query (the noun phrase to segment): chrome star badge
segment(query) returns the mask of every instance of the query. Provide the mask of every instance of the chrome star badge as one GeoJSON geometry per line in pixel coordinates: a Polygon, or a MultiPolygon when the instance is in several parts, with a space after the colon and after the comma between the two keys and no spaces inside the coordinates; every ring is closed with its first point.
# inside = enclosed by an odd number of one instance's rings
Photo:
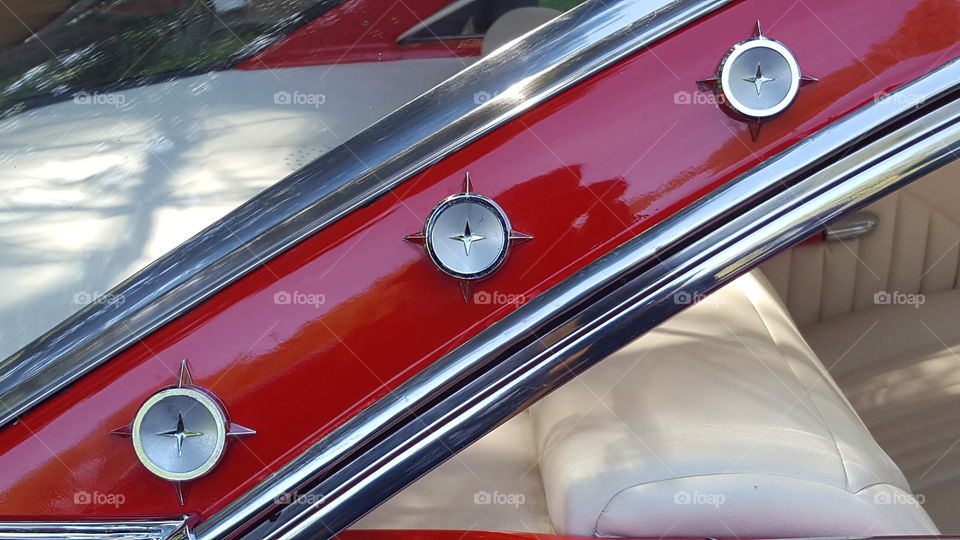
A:
{"type": "Polygon", "coordinates": [[[465,302],[470,302],[472,283],[489,276],[502,265],[512,244],[532,239],[531,236],[513,230],[505,212],[493,200],[472,191],[469,171],[465,176],[463,191],[440,202],[431,212],[426,221],[422,232],[405,236],[404,240],[423,245],[431,261],[443,272],[459,281],[465,302]]]}
{"type": "Polygon", "coordinates": [[[131,438],[136,455],[147,470],[159,477],[174,482],[180,503],[184,503],[184,489],[181,483],[201,477],[211,471],[222,460],[229,438],[252,435],[255,431],[229,422],[225,409],[215,395],[207,389],[194,385],[186,361],[183,359],[177,384],[159,391],[148,398],[138,411],[131,425],[111,431],[111,434],[131,438]]]}
{"type": "Polygon", "coordinates": [[[733,46],[721,60],[715,76],[697,81],[701,89],[715,92],[721,96],[720,101],[732,116],[749,124],[752,138],[757,140],[762,122],[783,112],[794,102],[801,87],[818,80],[802,75],[796,58],[785,45],[764,35],[758,20],[752,37],[733,46]]]}

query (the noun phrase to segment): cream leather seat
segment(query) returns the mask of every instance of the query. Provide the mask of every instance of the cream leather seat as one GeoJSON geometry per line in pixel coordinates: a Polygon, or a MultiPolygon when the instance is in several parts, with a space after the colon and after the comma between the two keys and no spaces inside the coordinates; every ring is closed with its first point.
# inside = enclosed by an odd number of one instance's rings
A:
{"type": "Polygon", "coordinates": [[[916,298],[917,304],[884,304],[861,310],[804,328],[804,334],[826,363],[832,364],[831,372],[880,444],[902,469],[927,510],[941,529],[948,534],[960,533],[960,517],[957,513],[957,501],[960,496],[960,345],[960,327],[957,323],[957,315],[960,310],[960,290],[953,289],[916,298]]]}
{"type": "Polygon", "coordinates": [[[960,515],[956,511],[960,497],[960,403],[960,327],[956,323],[960,298],[960,162],[951,163],[868,207],[879,218],[877,228],[867,236],[842,243],[819,243],[799,246],[773,258],[761,267],[777,289],[811,347],[826,365],[882,447],[901,468],[939,527],[947,534],[960,533],[960,515]]]}
{"type": "Polygon", "coordinates": [[[757,272],[741,278],[604,361],[503,426],[366,517],[357,528],[442,528],[512,530],[592,536],[705,536],[776,537],[904,535],[937,534],[937,529],[912,498],[904,477],[875,441],[804,340],[764,278],[757,272]]]}
{"type": "Polygon", "coordinates": [[[524,411],[455,456],[369,514],[353,526],[358,529],[427,529],[520,531],[551,534],[555,532],[548,514],[535,446],[529,411],[524,411]]]}

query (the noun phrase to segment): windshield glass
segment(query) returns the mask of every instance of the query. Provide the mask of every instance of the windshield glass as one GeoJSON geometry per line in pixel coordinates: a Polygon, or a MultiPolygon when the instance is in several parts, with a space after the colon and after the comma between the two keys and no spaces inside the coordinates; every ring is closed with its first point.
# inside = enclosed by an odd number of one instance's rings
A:
{"type": "Polygon", "coordinates": [[[0,326],[0,358],[8,356],[93,301],[121,310],[126,299],[106,294],[116,285],[273,184],[479,59],[481,55],[578,4],[581,0],[421,0],[405,3],[391,0],[5,0],[0,11],[0,229],[0,326]],[[491,43],[485,33],[502,18],[513,18],[491,43]],[[433,37],[406,42],[404,36],[425,34],[433,37]]]}

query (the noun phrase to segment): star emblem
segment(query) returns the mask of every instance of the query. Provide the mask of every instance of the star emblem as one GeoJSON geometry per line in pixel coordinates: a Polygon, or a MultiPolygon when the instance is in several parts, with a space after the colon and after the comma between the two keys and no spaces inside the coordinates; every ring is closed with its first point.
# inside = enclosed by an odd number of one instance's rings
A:
{"type": "Polygon", "coordinates": [[[700,90],[712,92],[718,95],[722,109],[735,119],[747,123],[753,140],[757,141],[762,124],[780,114],[793,103],[800,88],[816,82],[816,78],[802,75],[795,56],[785,45],[764,35],[760,21],[757,20],[752,37],[733,46],[723,57],[714,76],[698,80],[697,84],[700,90]],[[789,79],[789,85],[780,84],[770,89],[775,91],[773,96],[764,91],[764,85],[782,77],[789,79]],[[751,62],[750,72],[754,75],[742,77],[742,62],[751,62]],[[752,90],[745,90],[739,80],[754,85],[752,90]],[[765,100],[761,101],[750,95],[754,90],[757,97],[764,95],[765,100]],[[756,69],[752,70],[752,62],[756,62],[756,69]]]}
{"type": "Polygon", "coordinates": [[[465,220],[464,230],[461,234],[450,236],[449,238],[463,243],[465,255],[469,256],[470,252],[470,248],[473,243],[485,239],[485,237],[480,235],[474,234],[471,231],[469,220],[465,220]]]}
{"type": "Polygon", "coordinates": [[[194,384],[185,358],[181,364],[176,384],[154,393],[141,407],[131,424],[111,431],[109,434],[133,439],[136,456],[150,472],[174,483],[180,504],[184,504],[186,496],[185,482],[202,476],[219,463],[225,449],[226,441],[240,437],[254,435],[255,431],[229,421],[220,401],[208,390],[194,384]],[[165,450],[162,444],[154,443],[145,447],[142,442],[145,437],[171,438],[176,450],[176,458],[172,458],[172,448],[165,450]],[[183,462],[185,451],[201,458],[203,465],[184,473],[183,462]],[[146,430],[145,417],[156,424],[165,420],[174,425],[171,429],[157,432],[146,430]],[[192,413],[192,418],[200,418],[210,426],[211,433],[188,428],[192,413]],[[206,444],[191,446],[186,443],[190,438],[207,438],[206,444]],[[176,411],[176,422],[173,421],[171,407],[176,411]],[[199,411],[207,416],[196,416],[199,411]],[[158,406],[162,401],[168,405],[158,406]],[[207,454],[196,454],[201,451],[207,454]]]}
{"type": "Polygon", "coordinates": [[[440,202],[429,215],[421,232],[404,236],[403,240],[423,246],[429,258],[440,270],[458,281],[465,302],[470,304],[473,283],[486,277],[498,269],[505,259],[510,246],[533,239],[532,236],[513,230],[505,213],[494,201],[473,191],[469,172],[466,172],[462,191],[440,202]],[[464,255],[458,255],[448,247],[441,246],[441,242],[459,242],[462,246],[464,255]]]}
{"type": "Polygon", "coordinates": [[[178,411],[178,419],[176,427],[174,429],[164,432],[158,433],[158,435],[174,437],[176,441],[178,457],[182,457],[182,449],[184,441],[188,438],[202,436],[204,433],[186,430],[184,425],[182,413],[178,411]]]}
{"type": "Polygon", "coordinates": [[[757,94],[759,96],[761,95],[762,85],[768,82],[776,81],[776,78],[766,77],[762,74],[761,64],[758,64],[755,75],[751,77],[743,78],[742,80],[749,83],[753,83],[755,85],[757,94]]]}

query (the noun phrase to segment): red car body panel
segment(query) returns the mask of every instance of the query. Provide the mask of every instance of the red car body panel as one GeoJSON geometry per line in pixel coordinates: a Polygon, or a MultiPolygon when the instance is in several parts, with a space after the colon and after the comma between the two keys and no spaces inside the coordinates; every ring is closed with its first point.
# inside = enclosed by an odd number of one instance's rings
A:
{"type": "Polygon", "coordinates": [[[746,0],[729,6],[532,109],[419,174],[379,200],[347,216],[229,286],[208,301],[133,346],[0,432],[0,515],[7,519],[96,518],[193,514],[209,516],[337,426],[516,307],[516,303],[540,293],[710,191],[889,90],[917,78],[957,55],[960,6],[951,0],[808,0],[799,4],[746,0]],[[220,396],[234,421],[257,430],[256,435],[236,441],[221,464],[208,475],[189,483],[186,504],[180,506],[173,486],[141,467],[128,440],[107,434],[111,429],[127,425],[148,396],[174,381],[182,357],[188,359],[195,382],[220,396]],[[536,238],[514,248],[501,270],[474,289],[497,301],[464,303],[457,283],[434,269],[420,247],[400,240],[403,235],[419,231],[429,211],[440,200],[460,190],[465,171],[471,172],[474,190],[493,198],[507,211],[515,228],[536,238]],[[695,80],[710,75],[731,44],[747,38],[758,18],[769,36],[789,44],[805,72],[821,81],[802,90],[794,107],[764,127],[757,142],[752,141],[747,126],[725,115],[696,90],[695,80]],[[90,504],[77,493],[123,495],[90,504]]]}
{"type": "Polygon", "coordinates": [[[235,68],[247,70],[399,60],[421,58],[448,58],[480,56],[481,39],[462,39],[425,42],[400,45],[397,40],[401,34],[448,4],[451,0],[418,0],[414,2],[395,2],[387,0],[345,0],[342,4],[325,13],[293,32],[284,39],[238,64],[235,68]]]}

